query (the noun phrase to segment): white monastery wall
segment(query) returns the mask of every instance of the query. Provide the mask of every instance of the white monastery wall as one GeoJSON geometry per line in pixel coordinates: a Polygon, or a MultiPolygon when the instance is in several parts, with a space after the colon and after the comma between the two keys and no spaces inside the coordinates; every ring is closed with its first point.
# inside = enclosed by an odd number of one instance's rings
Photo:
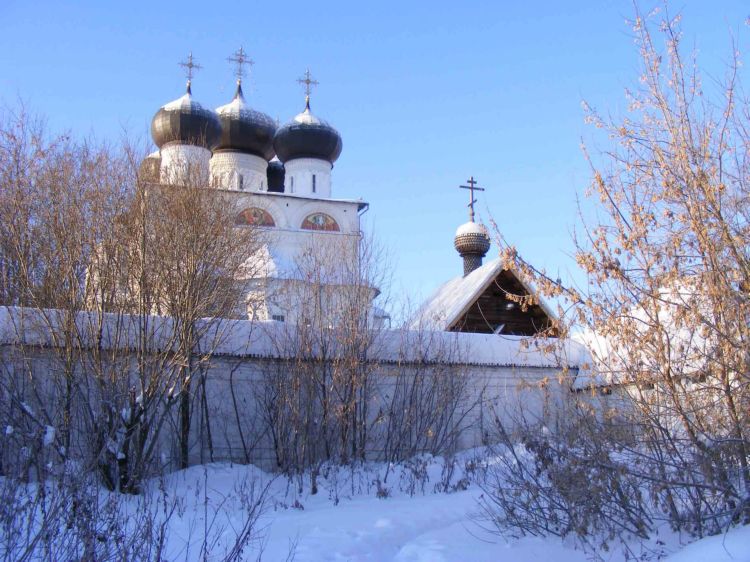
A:
{"type": "MultiPolygon", "coordinates": [[[[450,447],[461,450],[493,441],[493,432],[498,420],[511,430],[520,412],[532,420],[565,415],[565,396],[569,396],[580,358],[571,354],[567,370],[560,366],[558,358],[523,349],[523,339],[479,334],[431,333],[384,331],[373,335],[365,364],[370,369],[367,399],[368,423],[367,457],[376,459],[382,456],[387,420],[382,413],[395,411],[393,399],[399,388],[410,387],[415,377],[441,377],[460,400],[454,419],[459,436],[450,447]]],[[[204,351],[198,350],[192,363],[201,369],[192,376],[195,382],[206,376],[206,417],[198,400],[194,400],[190,447],[191,463],[228,460],[255,463],[272,470],[276,461],[268,411],[277,405],[272,377],[284,380],[300,368],[302,375],[321,366],[315,350],[308,350],[305,355],[295,355],[293,342],[285,343],[295,329],[278,322],[225,321],[208,331],[205,341],[213,341],[218,333],[223,334],[207,363],[204,351]]],[[[50,379],[60,380],[65,353],[54,347],[49,331],[54,322],[35,322],[38,311],[0,308],[0,373],[24,397],[17,401],[39,412],[44,401],[55,400],[55,386],[42,381],[50,379]]],[[[138,340],[138,317],[105,317],[103,346],[116,361],[112,371],[135,381],[135,344],[138,340]]],[[[179,425],[177,408],[173,405],[169,411],[171,422],[163,425],[158,456],[166,466],[175,466],[178,453],[175,430],[179,425]]],[[[171,346],[170,319],[151,317],[149,321],[154,333],[150,339],[152,348],[158,350],[162,341],[171,346]]],[[[328,358],[337,358],[336,334],[332,331],[328,358]]],[[[83,327],[97,316],[81,313],[79,321],[83,327]]],[[[83,436],[88,429],[83,425],[77,429],[83,436]]],[[[81,361],[87,362],[85,349],[81,361]]]]}
{"type": "MultiPolygon", "coordinates": [[[[266,423],[267,411],[262,399],[272,401],[273,397],[263,392],[269,389],[267,379],[286,367],[282,364],[275,364],[258,358],[239,361],[230,357],[214,358],[208,381],[210,431],[214,452],[214,460],[229,460],[243,463],[248,456],[251,462],[269,470],[276,468],[276,457],[272,436],[266,423]]],[[[498,420],[510,431],[521,413],[529,419],[542,419],[552,405],[560,403],[569,391],[567,387],[556,383],[540,388],[539,382],[557,378],[560,369],[525,367],[456,365],[456,376],[465,378],[466,388],[456,415],[459,426],[455,450],[462,450],[496,442],[496,424],[498,420]]],[[[387,421],[385,417],[377,418],[394,394],[398,376],[409,372],[410,366],[385,365],[378,368],[371,382],[371,391],[368,409],[370,416],[367,455],[370,460],[382,460],[382,447],[386,439],[387,421]]],[[[208,432],[202,419],[195,419],[193,437],[191,444],[191,463],[208,462],[208,432]]]]}

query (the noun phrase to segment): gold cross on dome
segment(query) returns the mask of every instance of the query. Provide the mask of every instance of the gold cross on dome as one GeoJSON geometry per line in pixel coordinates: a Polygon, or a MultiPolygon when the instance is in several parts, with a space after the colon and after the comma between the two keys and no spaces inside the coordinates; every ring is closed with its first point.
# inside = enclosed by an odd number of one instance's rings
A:
{"type": "Polygon", "coordinates": [[[186,69],[186,74],[188,82],[188,87],[190,84],[195,70],[199,70],[203,67],[195,62],[193,57],[192,52],[190,52],[186,61],[179,62],[180,66],[186,69]]]}
{"type": "Polygon", "coordinates": [[[306,101],[306,108],[309,109],[309,101],[311,92],[313,86],[316,86],[320,83],[312,77],[309,68],[308,68],[305,73],[303,78],[298,78],[297,82],[305,85],[306,101]]]}
{"type": "Polygon", "coordinates": [[[227,61],[231,62],[236,64],[237,68],[235,72],[236,77],[238,82],[242,82],[241,81],[245,74],[245,70],[243,69],[243,65],[248,65],[250,68],[254,63],[254,61],[248,57],[246,53],[244,52],[244,48],[241,46],[233,55],[232,57],[227,58],[227,61]]]}
{"type": "Polygon", "coordinates": [[[468,206],[469,208],[469,213],[470,221],[474,223],[474,218],[475,214],[474,209],[474,205],[477,201],[474,196],[474,191],[485,191],[485,189],[477,186],[478,181],[474,179],[472,174],[469,180],[467,180],[468,185],[461,185],[458,187],[470,190],[470,197],[468,206]]]}

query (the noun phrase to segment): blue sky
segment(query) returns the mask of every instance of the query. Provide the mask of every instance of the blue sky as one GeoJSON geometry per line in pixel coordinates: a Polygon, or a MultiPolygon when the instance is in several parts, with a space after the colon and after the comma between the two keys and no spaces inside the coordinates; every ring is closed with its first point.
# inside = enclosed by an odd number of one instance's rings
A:
{"type": "MultiPolygon", "coordinates": [[[[203,69],[194,77],[193,96],[211,108],[228,102],[233,91],[233,70],[225,59],[242,44],[256,64],[244,83],[248,103],[284,122],[303,108],[303,92],[295,80],[308,66],[320,83],[312,98],[313,111],[336,126],[344,139],[344,150],[334,170],[334,196],[368,200],[367,224],[390,251],[394,262],[394,288],[419,299],[462,270],[451,241],[457,226],[466,220],[466,192],[456,187],[473,174],[488,191],[480,195],[479,214],[485,221],[491,213],[504,235],[532,262],[564,277],[573,275],[571,234],[578,220],[576,198],[584,192],[590,175],[579,145],[594,134],[583,121],[582,99],[606,113],[620,116],[624,112],[623,90],[637,81],[639,60],[625,19],[633,13],[630,0],[507,2],[196,2],[83,2],[3,0],[0,4],[0,101],[11,104],[21,97],[35,111],[46,116],[52,128],[115,141],[125,129],[133,136],[146,136],[151,117],[159,106],[183,94],[185,78],[177,64],[191,49],[203,69]]],[[[748,45],[749,2],[684,0],[670,8],[683,14],[686,44],[697,47],[701,66],[718,77],[731,55],[730,34],[734,34],[741,50],[748,45]]]]}

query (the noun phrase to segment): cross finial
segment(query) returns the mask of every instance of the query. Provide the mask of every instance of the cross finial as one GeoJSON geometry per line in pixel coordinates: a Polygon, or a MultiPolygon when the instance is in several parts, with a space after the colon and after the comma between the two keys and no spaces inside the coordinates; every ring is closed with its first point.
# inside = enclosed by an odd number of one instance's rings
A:
{"type": "Polygon", "coordinates": [[[476,203],[476,199],[474,197],[474,191],[485,191],[485,189],[477,186],[477,182],[472,175],[467,182],[470,185],[461,185],[458,187],[470,190],[470,197],[468,206],[469,208],[469,216],[470,222],[474,222],[475,213],[474,210],[474,204],[476,203]]]}
{"type": "Polygon", "coordinates": [[[188,56],[187,61],[182,61],[178,64],[182,67],[186,69],[187,83],[187,88],[189,94],[190,92],[191,84],[194,70],[198,70],[203,67],[195,62],[191,51],[188,56]]]}
{"type": "Polygon", "coordinates": [[[311,91],[313,86],[316,86],[320,83],[314,79],[311,75],[309,68],[308,68],[305,73],[303,78],[298,78],[297,82],[305,85],[306,101],[306,109],[310,110],[309,109],[309,104],[311,91]]]}
{"type": "Polygon", "coordinates": [[[237,79],[238,84],[240,84],[245,74],[245,70],[243,68],[244,65],[248,65],[250,68],[254,63],[254,61],[248,57],[246,53],[244,52],[244,48],[241,46],[233,55],[233,56],[226,59],[230,62],[236,64],[237,68],[235,72],[237,79]]]}

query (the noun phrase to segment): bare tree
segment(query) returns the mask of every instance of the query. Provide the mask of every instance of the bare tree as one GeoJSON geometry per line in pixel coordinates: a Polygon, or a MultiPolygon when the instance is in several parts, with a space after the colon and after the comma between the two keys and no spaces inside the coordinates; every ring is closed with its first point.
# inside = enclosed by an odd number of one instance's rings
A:
{"type": "Polygon", "coordinates": [[[249,258],[257,252],[260,236],[252,227],[236,228],[234,222],[236,212],[233,201],[227,194],[208,187],[206,171],[194,164],[189,179],[181,185],[149,185],[142,195],[139,204],[146,208],[143,214],[147,236],[145,248],[149,282],[145,292],[152,295],[149,304],[155,313],[169,317],[175,334],[175,360],[179,366],[176,394],[179,398],[179,458],[181,467],[187,467],[194,400],[199,408],[202,426],[206,432],[207,446],[212,456],[211,428],[206,393],[206,369],[213,350],[224,338],[227,319],[245,315],[243,304],[247,289],[242,279],[252,275],[248,270],[255,262],[249,258]]]}
{"type": "MultiPolygon", "coordinates": [[[[211,451],[205,374],[213,351],[225,336],[225,319],[238,316],[243,307],[249,255],[253,254],[258,236],[253,228],[234,229],[234,204],[227,194],[207,187],[205,170],[192,165],[189,181],[176,186],[149,183],[138,171],[143,152],[129,145],[118,147],[75,141],[68,136],[50,137],[40,122],[21,110],[5,112],[0,130],[0,198],[0,259],[2,304],[22,306],[7,313],[8,324],[18,337],[5,365],[2,386],[7,406],[1,414],[11,428],[23,422],[29,429],[14,436],[52,434],[58,462],[73,459],[97,470],[110,489],[137,490],[140,481],[157,467],[152,463],[163,444],[162,428],[170,422],[173,405],[178,402],[179,465],[186,467],[194,405],[200,406],[201,427],[206,427],[211,451]],[[50,345],[52,353],[41,354],[36,351],[39,344],[50,345]]],[[[49,465],[41,456],[32,463],[39,467],[49,465]]]]}
{"type": "MultiPolygon", "coordinates": [[[[597,432],[581,432],[579,448],[558,458],[557,462],[588,462],[615,470],[623,487],[634,479],[650,494],[649,513],[656,520],[664,514],[672,525],[700,536],[718,532],[729,524],[750,522],[750,406],[748,345],[750,341],[749,258],[748,115],[748,104],[741,100],[736,58],[721,84],[702,84],[695,61],[684,58],[679,21],[665,9],[645,17],[637,12],[632,26],[643,64],[638,89],[628,90],[629,112],[623,119],[605,118],[587,107],[587,119],[606,133],[611,146],[598,158],[590,158],[593,176],[591,193],[598,203],[598,223],[585,225],[578,242],[577,261],[589,277],[588,291],[563,286],[528,264],[508,245],[503,253],[508,264],[519,269],[545,293],[571,305],[570,324],[559,327],[567,334],[572,325],[588,333],[598,377],[591,379],[591,388],[613,393],[599,412],[616,411],[618,424],[604,423],[602,415],[585,418],[599,423],[597,432]]],[[[631,493],[624,497],[609,496],[624,509],[626,501],[636,502],[631,493]]],[[[607,510],[602,506],[595,517],[607,517],[607,510]]],[[[619,523],[631,524],[620,510],[619,523]]],[[[639,520],[648,529],[648,516],[639,520]]]]}
{"type": "MultiPolygon", "coordinates": [[[[3,199],[0,232],[4,273],[3,304],[24,306],[6,319],[19,336],[18,344],[8,360],[2,382],[8,408],[5,412],[10,427],[20,423],[26,425],[33,436],[42,430],[53,453],[43,466],[77,457],[88,467],[96,466],[106,445],[112,424],[104,420],[117,419],[124,389],[119,372],[123,362],[118,349],[110,345],[121,336],[122,324],[113,321],[105,338],[103,309],[99,307],[82,314],[96,299],[89,272],[92,267],[104,271],[107,251],[99,253],[96,248],[110,248],[117,237],[116,221],[126,210],[133,184],[123,157],[110,147],[90,142],[75,142],[67,136],[49,138],[41,121],[31,118],[22,107],[16,112],[6,111],[1,129],[0,169],[3,199]],[[54,350],[45,359],[35,358],[24,344],[37,334],[54,350]],[[82,446],[81,435],[91,435],[92,447],[82,446]]],[[[101,299],[106,301],[112,287],[101,283],[101,299]]]]}

